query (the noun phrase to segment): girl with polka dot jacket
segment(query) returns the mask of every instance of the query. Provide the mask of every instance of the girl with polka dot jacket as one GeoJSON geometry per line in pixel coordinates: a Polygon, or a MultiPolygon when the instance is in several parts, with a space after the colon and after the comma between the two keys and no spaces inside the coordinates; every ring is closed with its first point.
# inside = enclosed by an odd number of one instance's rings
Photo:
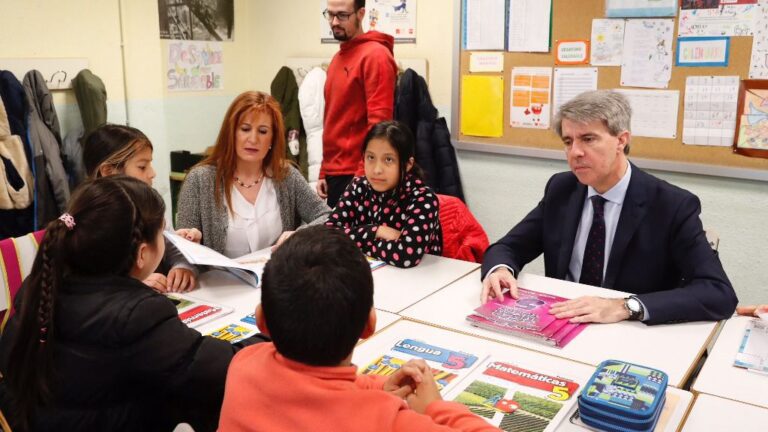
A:
{"type": "Polygon", "coordinates": [[[439,207],[437,195],[421,180],[421,170],[414,162],[415,139],[408,127],[396,121],[385,121],[375,125],[364,138],[363,150],[365,177],[357,177],[348,185],[331,214],[327,224],[342,229],[366,255],[395,266],[407,268],[417,265],[426,253],[440,255],[442,251],[442,232],[439,221],[439,207]]]}

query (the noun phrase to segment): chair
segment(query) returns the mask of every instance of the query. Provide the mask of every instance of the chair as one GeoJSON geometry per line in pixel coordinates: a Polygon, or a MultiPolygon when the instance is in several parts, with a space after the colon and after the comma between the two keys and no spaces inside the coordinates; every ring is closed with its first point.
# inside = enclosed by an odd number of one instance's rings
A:
{"type": "Polygon", "coordinates": [[[471,262],[482,262],[484,253],[489,245],[488,237],[483,228],[461,200],[453,196],[437,194],[440,208],[439,213],[439,220],[442,228],[443,240],[443,256],[471,262]]]}
{"type": "Polygon", "coordinates": [[[45,230],[40,230],[21,237],[0,240],[0,334],[13,313],[13,301],[25,277],[30,273],[39,245],[42,240],[45,230]]]}

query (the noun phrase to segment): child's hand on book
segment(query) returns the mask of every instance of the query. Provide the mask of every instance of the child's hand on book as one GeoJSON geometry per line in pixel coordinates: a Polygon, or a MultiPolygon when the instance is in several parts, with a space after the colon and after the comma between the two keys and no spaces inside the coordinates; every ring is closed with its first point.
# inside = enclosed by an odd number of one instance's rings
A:
{"type": "Polygon", "coordinates": [[[409,360],[385,381],[383,389],[386,391],[404,399],[413,392],[416,387],[423,380],[424,370],[429,368],[423,360],[409,360]]]}
{"type": "Polygon", "coordinates": [[[421,365],[421,381],[417,383],[412,393],[405,397],[410,408],[419,413],[424,414],[428,406],[433,402],[437,400],[442,400],[441,396],[431,370],[422,360],[417,360],[422,363],[421,365]]]}
{"type": "Polygon", "coordinates": [[[167,277],[167,292],[186,292],[195,288],[196,280],[194,272],[185,268],[177,267],[170,270],[167,277]]]}
{"type": "Polygon", "coordinates": [[[156,291],[163,293],[167,291],[167,280],[166,276],[160,273],[153,273],[142,282],[148,286],[156,291]]]}

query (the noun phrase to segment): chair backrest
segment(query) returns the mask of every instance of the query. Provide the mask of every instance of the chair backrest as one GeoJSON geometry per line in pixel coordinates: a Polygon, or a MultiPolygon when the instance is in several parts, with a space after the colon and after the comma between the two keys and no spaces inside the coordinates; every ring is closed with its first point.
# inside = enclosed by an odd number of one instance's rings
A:
{"type": "Polygon", "coordinates": [[[488,236],[480,224],[461,200],[453,196],[437,194],[440,207],[439,216],[443,237],[443,256],[473,262],[482,262],[484,253],[489,245],[488,236]]]}
{"type": "Polygon", "coordinates": [[[23,281],[30,272],[40,243],[44,234],[44,230],[40,230],[21,237],[0,240],[0,333],[13,313],[13,301],[23,281]]]}

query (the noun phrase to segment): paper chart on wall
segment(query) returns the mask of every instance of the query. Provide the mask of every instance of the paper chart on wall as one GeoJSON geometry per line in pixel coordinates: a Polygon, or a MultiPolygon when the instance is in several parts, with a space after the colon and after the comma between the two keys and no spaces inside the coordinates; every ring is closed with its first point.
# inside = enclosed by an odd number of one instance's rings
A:
{"type": "Polygon", "coordinates": [[[591,40],[591,64],[597,66],[620,66],[622,61],[623,46],[625,27],[625,20],[621,19],[593,19],[592,23],[591,40]]]}
{"type": "Polygon", "coordinates": [[[552,4],[551,0],[510,0],[509,7],[509,17],[507,50],[513,52],[548,52],[550,47],[550,29],[552,4]]]}
{"type": "Polygon", "coordinates": [[[684,105],[683,136],[682,140],[684,144],[715,146],[732,146],[735,131],[739,84],[739,76],[689,76],[686,81],[684,105]]]}
{"type": "Polygon", "coordinates": [[[621,86],[627,86],[657,88],[667,88],[671,77],[671,69],[673,57],[672,48],[674,21],[669,19],[640,19],[627,21],[625,32],[621,77],[621,86]]]}
{"type": "Polygon", "coordinates": [[[678,0],[606,0],[606,17],[672,17],[676,15],[678,0]]]}
{"type": "Polygon", "coordinates": [[[506,21],[505,0],[464,0],[463,44],[465,50],[504,50],[505,46],[505,29],[506,21]]]}
{"type": "MultiPolygon", "coordinates": [[[[373,2],[368,2],[365,9],[365,15],[362,21],[362,29],[366,32],[372,30],[378,31],[393,36],[395,43],[416,43],[417,21],[416,16],[417,0],[377,0],[373,2]]],[[[327,0],[319,0],[320,37],[322,43],[337,43],[327,19],[323,16],[323,12],[328,6],[327,0]]]]}
{"type": "Polygon", "coordinates": [[[552,68],[546,67],[515,67],[512,71],[510,98],[510,123],[512,127],[548,129],[550,125],[552,68]]]}
{"type": "Polygon", "coordinates": [[[592,67],[582,67],[578,68],[554,68],[553,91],[553,114],[557,113],[562,105],[581,93],[588,91],[597,89],[598,75],[598,68],[592,67]]]}
{"type": "Polygon", "coordinates": [[[676,138],[679,98],[679,90],[642,90],[616,89],[614,90],[625,95],[629,100],[632,111],[631,132],[632,136],[640,136],[672,139],[676,138]]]}
{"type": "Polygon", "coordinates": [[[748,36],[753,34],[753,26],[758,10],[757,4],[743,4],[739,5],[726,5],[713,9],[689,9],[680,11],[678,31],[678,36],[748,36]]]}
{"type": "Polygon", "coordinates": [[[755,22],[749,76],[752,79],[768,79],[768,0],[760,0],[755,22]]]}

